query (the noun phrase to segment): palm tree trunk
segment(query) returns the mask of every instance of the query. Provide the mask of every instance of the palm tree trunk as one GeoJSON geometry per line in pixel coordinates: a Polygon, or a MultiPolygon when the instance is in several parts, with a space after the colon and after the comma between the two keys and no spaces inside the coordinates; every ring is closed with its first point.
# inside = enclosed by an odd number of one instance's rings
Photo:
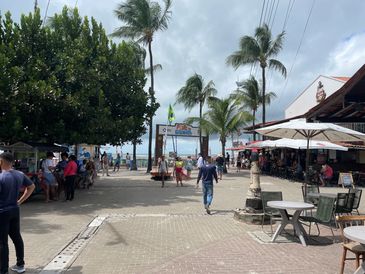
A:
{"type": "Polygon", "coordinates": [[[265,100],[266,84],[265,71],[265,67],[262,67],[262,119],[263,127],[266,121],[266,104],[265,100]]]}
{"type": "MultiPolygon", "coordinates": [[[[201,155],[203,153],[202,140],[202,129],[200,121],[199,123],[199,141],[200,151],[201,155]]],[[[201,121],[202,118],[202,111],[203,105],[201,101],[199,104],[199,117],[201,121]]],[[[203,155],[203,157],[205,156],[207,155],[203,155]]]]}
{"type": "MultiPolygon", "coordinates": [[[[151,107],[154,108],[155,101],[154,88],[154,80],[153,65],[152,46],[152,41],[149,41],[148,45],[150,61],[150,69],[151,85],[149,91],[151,107]]],[[[151,113],[149,119],[149,135],[148,154],[148,162],[147,173],[149,173],[152,169],[152,146],[153,126],[153,119],[154,113],[151,113]]]]}
{"type": "MultiPolygon", "coordinates": [[[[263,128],[265,126],[266,118],[266,102],[265,98],[266,84],[265,71],[265,67],[262,67],[262,101],[263,99],[262,106],[262,124],[263,128]]],[[[266,139],[264,135],[262,136],[262,140],[264,140],[266,139]]]]}
{"type": "Polygon", "coordinates": [[[256,137],[255,126],[255,116],[256,112],[257,111],[253,110],[253,119],[252,126],[254,130],[253,135],[253,141],[256,141],[256,137]]]}
{"type": "Polygon", "coordinates": [[[225,152],[226,138],[224,138],[224,140],[223,138],[221,142],[222,148],[222,156],[224,160],[223,172],[226,173],[227,173],[227,164],[225,160],[226,156],[225,158],[225,152]]]}

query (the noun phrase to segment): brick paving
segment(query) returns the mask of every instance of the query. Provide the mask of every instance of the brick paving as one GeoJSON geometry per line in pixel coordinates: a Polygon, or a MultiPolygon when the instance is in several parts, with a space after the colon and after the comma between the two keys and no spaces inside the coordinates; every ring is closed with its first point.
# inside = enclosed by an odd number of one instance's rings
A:
{"type": "MultiPolygon", "coordinates": [[[[22,227],[26,248],[26,258],[28,273],[37,273],[98,215],[109,216],[94,236],[69,268],[67,273],[204,273],[337,273],[342,248],[339,243],[333,244],[329,229],[324,228],[319,242],[310,241],[307,248],[296,242],[270,243],[261,243],[250,236],[248,232],[261,231],[261,226],[249,225],[234,220],[232,210],[243,207],[249,181],[248,172],[230,173],[223,181],[216,185],[214,190],[213,215],[206,215],[203,210],[201,200],[201,191],[194,188],[194,181],[187,182],[185,187],[176,187],[174,182],[167,183],[168,188],[161,188],[159,183],[152,181],[142,172],[123,171],[108,177],[102,177],[91,190],[77,190],[75,201],[69,203],[57,202],[45,204],[40,197],[36,197],[22,206],[22,227]]],[[[265,176],[261,176],[262,190],[281,190],[285,200],[302,200],[300,184],[265,176]]],[[[335,193],[343,190],[338,188],[326,188],[321,191],[335,193]]],[[[345,273],[352,273],[354,269],[353,263],[348,263],[345,273]]],[[[362,201],[360,212],[365,212],[365,205],[362,201]]],[[[270,231],[269,226],[265,226],[265,231],[270,231]]],[[[14,253],[10,254],[14,261],[14,253]]]]}

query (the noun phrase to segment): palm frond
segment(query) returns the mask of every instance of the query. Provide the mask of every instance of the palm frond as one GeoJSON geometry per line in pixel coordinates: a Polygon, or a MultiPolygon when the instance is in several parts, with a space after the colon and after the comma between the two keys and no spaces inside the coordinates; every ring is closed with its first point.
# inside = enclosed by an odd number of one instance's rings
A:
{"type": "Polygon", "coordinates": [[[283,31],[278,35],[274,41],[272,41],[269,49],[267,53],[266,52],[266,57],[268,58],[276,56],[282,49],[283,45],[284,35],[285,37],[285,32],[283,31]]]}
{"type": "Polygon", "coordinates": [[[255,37],[260,49],[261,49],[261,52],[264,56],[269,51],[271,42],[272,35],[270,30],[267,24],[263,24],[263,26],[259,27],[256,28],[255,33],[255,37]]]}
{"type": "Polygon", "coordinates": [[[273,69],[278,71],[285,77],[287,76],[287,72],[285,66],[279,61],[275,59],[270,59],[269,62],[269,68],[273,68],[273,69]]]}
{"type": "MultiPolygon", "coordinates": [[[[154,68],[152,68],[154,72],[159,71],[161,71],[163,68],[161,64],[157,64],[152,67],[154,68]]],[[[150,68],[148,68],[144,70],[146,74],[150,75],[151,72],[150,68]]]]}
{"type": "Polygon", "coordinates": [[[270,93],[266,93],[265,96],[265,102],[266,104],[270,104],[273,99],[277,98],[277,95],[273,92],[268,92],[270,93]]]}
{"type": "Polygon", "coordinates": [[[235,52],[226,59],[226,65],[230,65],[236,69],[240,66],[257,62],[260,55],[260,50],[259,46],[254,38],[249,36],[245,36],[241,38],[240,43],[240,48],[239,50],[235,52]]]}

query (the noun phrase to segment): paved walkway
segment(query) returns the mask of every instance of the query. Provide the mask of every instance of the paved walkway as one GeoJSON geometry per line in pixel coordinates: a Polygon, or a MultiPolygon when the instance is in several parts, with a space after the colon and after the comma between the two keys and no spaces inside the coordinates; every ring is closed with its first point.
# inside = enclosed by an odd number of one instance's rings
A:
{"type": "MultiPolygon", "coordinates": [[[[81,231],[85,235],[88,224],[97,216],[107,217],[96,232],[89,237],[81,237],[85,243],[79,250],[75,244],[67,249],[73,254],[67,273],[85,273],[89,274],[112,273],[302,273],[337,273],[342,249],[339,243],[333,244],[329,229],[323,228],[322,237],[317,241],[310,241],[308,247],[304,247],[290,237],[281,237],[278,243],[268,243],[270,237],[261,231],[261,226],[249,225],[234,220],[232,210],[244,207],[245,199],[249,181],[249,174],[246,170],[238,174],[233,172],[227,176],[215,187],[212,215],[207,215],[203,209],[200,190],[195,189],[195,180],[185,183],[185,187],[176,187],[174,182],[168,182],[166,188],[161,188],[159,182],[152,181],[144,172],[131,172],[123,170],[108,177],[101,177],[91,190],[78,190],[74,202],[53,202],[49,204],[44,203],[41,197],[36,197],[22,206],[22,227],[26,248],[26,260],[28,273],[40,273],[81,231]]],[[[300,184],[265,176],[261,176],[261,185],[263,190],[281,190],[285,200],[302,200],[300,184]]],[[[338,188],[326,188],[321,191],[335,193],[343,190],[338,188]]],[[[346,273],[353,273],[354,267],[350,261],[346,267],[346,273]]],[[[365,204],[361,203],[360,212],[365,212],[365,204]]],[[[266,226],[264,231],[269,231],[270,227],[266,226]]],[[[14,260],[13,252],[10,259],[14,260]]]]}

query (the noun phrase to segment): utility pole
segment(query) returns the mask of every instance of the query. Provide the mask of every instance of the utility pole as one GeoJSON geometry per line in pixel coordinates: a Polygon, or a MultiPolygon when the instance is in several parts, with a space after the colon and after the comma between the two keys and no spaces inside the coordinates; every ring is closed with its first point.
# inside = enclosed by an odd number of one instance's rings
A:
{"type": "Polygon", "coordinates": [[[34,11],[35,13],[38,7],[38,2],[39,1],[35,0],[34,5],[34,11]]]}

